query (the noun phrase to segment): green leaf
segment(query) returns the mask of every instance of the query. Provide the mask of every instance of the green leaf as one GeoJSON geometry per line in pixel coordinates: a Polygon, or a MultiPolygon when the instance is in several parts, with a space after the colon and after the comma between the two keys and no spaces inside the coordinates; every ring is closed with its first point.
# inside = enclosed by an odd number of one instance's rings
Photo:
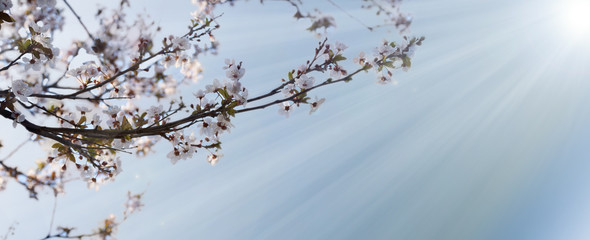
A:
{"type": "Polygon", "coordinates": [[[210,149],[214,148],[221,149],[221,143],[219,142],[217,143],[205,146],[203,146],[203,148],[210,149]]]}
{"type": "Polygon", "coordinates": [[[336,62],[348,59],[340,54],[339,54],[335,56],[334,55],[333,61],[336,62]]]}
{"type": "Polygon", "coordinates": [[[40,57],[40,52],[35,50],[31,51],[31,53],[35,58],[39,59],[40,57]]]}
{"type": "Polygon", "coordinates": [[[134,118],[134,122],[136,126],[137,127],[139,128],[140,127],[148,123],[149,122],[145,120],[145,116],[147,115],[147,112],[145,112],[138,118],[134,118]]]}
{"type": "Polygon", "coordinates": [[[28,40],[22,40],[18,42],[18,48],[20,53],[24,53],[26,52],[28,48],[31,44],[32,43],[30,39],[26,39],[28,40]]]}
{"type": "Polygon", "coordinates": [[[97,154],[96,150],[94,149],[88,149],[88,152],[90,156],[95,157],[97,154]]]}
{"type": "Polygon", "coordinates": [[[45,56],[46,56],[50,59],[54,58],[53,57],[53,53],[51,49],[43,47],[40,47],[40,48],[43,52],[45,56]]]}
{"type": "Polygon", "coordinates": [[[411,59],[407,56],[406,56],[402,59],[403,61],[403,66],[406,67],[411,67],[411,59]]]}
{"type": "Polygon", "coordinates": [[[67,156],[70,161],[75,162],[75,157],[72,153],[68,153],[67,156]]]}
{"type": "Polygon", "coordinates": [[[230,109],[228,109],[227,112],[230,116],[235,117],[236,110],[232,108],[230,109]]]}
{"type": "Polygon", "coordinates": [[[239,102],[235,101],[231,103],[227,106],[228,109],[232,109],[236,107],[238,104],[238,103],[239,102]]]}
{"type": "Polygon", "coordinates": [[[0,19],[5,22],[15,22],[15,20],[8,14],[4,12],[0,12],[0,19]]]}
{"type": "Polygon", "coordinates": [[[78,122],[77,125],[81,125],[86,122],[87,119],[86,116],[82,116],[78,122]]]}
{"type": "Polygon", "coordinates": [[[121,129],[124,130],[129,130],[133,128],[132,126],[126,117],[124,117],[121,125],[121,129]]]}
{"type": "Polygon", "coordinates": [[[225,89],[218,89],[217,92],[221,94],[224,99],[229,99],[231,98],[225,89]]]}
{"type": "Polygon", "coordinates": [[[59,143],[56,143],[52,145],[52,148],[56,148],[63,147],[63,145],[59,143]]]}
{"type": "Polygon", "coordinates": [[[393,62],[389,61],[387,61],[383,63],[383,65],[389,68],[394,68],[393,62]]]}

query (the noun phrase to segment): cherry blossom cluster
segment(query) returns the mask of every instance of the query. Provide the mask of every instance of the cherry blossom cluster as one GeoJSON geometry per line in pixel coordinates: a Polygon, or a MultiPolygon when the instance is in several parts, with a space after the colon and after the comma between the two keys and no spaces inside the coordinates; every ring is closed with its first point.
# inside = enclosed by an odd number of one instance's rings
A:
{"type": "Polygon", "coordinates": [[[189,106],[193,110],[193,114],[196,114],[209,111],[216,114],[211,116],[206,116],[196,121],[195,124],[199,129],[200,140],[197,140],[193,132],[188,136],[184,135],[183,131],[177,131],[168,136],[168,140],[172,143],[173,147],[172,151],[167,154],[173,164],[180,160],[184,160],[192,157],[199,147],[209,150],[208,162],[214,166],[217,162],[222,153],[219,152],[220,140],[221,135],[227,132],[234,126],[231,122],[231,117],[235,116],[235,108],[239,106],[245,106],[248,98],[248,91],[239,80],[245,75],[245,70],[241,62],[237,63],[233,60],[226,59],[224,68],[226,72],[227,79],[222,82],[216,79],[204,88],[193,93],[198,102],[189,106]],[[210,151],[213,148],[215,152],[210,151]]]}
{"type": "MultiPolygon", "coordinates": [[[[33,125],[26,116],[40,113],[53,118],[60,128],[100,131],[105,129],[128,130],[148,125],[161,125],[164,121],[163,108],[151,107],[142,112],[129,101],[121,107],[116,103],[103,102],[107,99],[128,99],[141,95],[162,98],[173,95],[177,85],[184,80],[175,80],[172,74],[166,74],[161,61],[143,68],[144,72],[152,72],[151,76],[136,72],[140,65],[164,55],[184,52],[192,47],[191,40],[199,40],[202,36],[213,38],[211,20],[203,19],[204,24],[194,22],[186,36],[169,37],[160,51],[154,52],[152,40],[154,34],[152,25],[141,18],[129,24],[124,12],[124,5],[110,13],[100,10],[97,17],[101,23],[100,28],[95,34],[88,32],[89,41],[74,40],[71,48],[61,54],[52,45],[50,36],[60,29],[64,21],[53,21],[64,17],[54,15],[64,10],[55,8],[55,1],[37,1],[35,2],[20,2],[11,9],[16,21],[13,25],[4,24],[1,33],[17,40],[2,43],[8,51],[13,51],[19,55],[11,59],[9,54],[3,55],[7,64],[0,72],[7,78],[13,79],[7,89],[1,91],[2,116],[13,120],[13,126],[20,124],[24,126],[33,125]],[[81,50],[95,59],[78,66],[70,66],[71,61],[81,55],[81,50]],[[56,64],[57,55],[66,68],[63,74],[55,74],[55,69],[59,70],[56,64]],[[131,36],[125,33],[137,28],[141,29],[139,35],[131,36]],[[14,35],[19,28],[25,29],[29,36],[14,35]],[[33,22],[28,17],[41,14],[33,22]],[[72,100],[86,100],[90,103],[67,101],[72,100]],[[23,78],[21,67],[16,65],[22,65],[26,73],[23,78]],[[29,11],[29,15],[21,11],[29,11]]],[[[77,168],[82,179],[87,180],[90,187],[96,187],[101,183],[111,180],[121,171],[120,159],[116,156],[118,151],[133,148],[139,156],[149,153],[156,141],[153,137],[145,136],[131,139],[126,137],[110,138],[108,133],[102,133],[101,141],[80,134],[57,129],[52,132],[31,131],[47,138],[51,146],[48,157],[28,173],[21,172],[7,166],[2,169],[7,172],[31,192],[31,196],[36,197],[36,187],[47,186],[58,192],[63,191],[62,178],[64,172],[77,168]]],[[[202,70],[198,61],[184,56],[177,64],[182,67],[181,73],[194,81],[202,70]]]]}
{"type": "Polygon", "coordinates": [[[144,205],[141,200],[143,194],[133,194],[130,192],[128,192],[128,198],[124,205],[125,206],[124,215],[126,217],[133,213],[137,211],[140,211],[141,209],[144,205]]]}
{"type": "Polygon", "coordinates": [[[383,23],[371,28],[381,27],[385,27],[391,25],[395,26],[402,34],[410,34],[410,26],[413,20],[412,16],[406,13],[401,10],[401,4],[402,0],[363,0],[364,3],[362,7],[368,9],[375,9],[377,15],[386,16],[383,23]]]}
{"type": "MultiPolygon", "coordinates": [[[[0,191],[5,189],[8,180],[24,186],[32,198],[37,198],[39,190],[50,189],[56,196],[64,192],[67,181],[82,179],[92,190],[114,180],[123,171],[124,153],[134,153],[138,156],[145,156],[154,152],[154,146],[160,142],[171,143],[166,155],[173,165],[180,161],[204,157],[210,165],[215,166],[223,156],[221,149],[223,137],[234,128],[233,120],[238,114],[278,106],[280,114],[287,117],[303,105],[309,105],[309,114],[316,112],[327,99],[316,96],[311,97],[310,92],[318,88],[341,82],[350,82],[358,73],[375,71],[379,83],[395,83],[392,73],[398,69],[409,70],[416,47],[424,41],[423,37],[404,37],[401,43],[386,41],[374,48],[370,54],[361,53],[352,59],[353,64],[347,64],[346,45],[340,42],[328,43],[327,38],[319,42],[310,60],[288,71],[285,78],[273,83],[268,92],[252,96],[245,86],[247,61],[226,60],[218,66],[226,71],[224,75],[213,79],[204,79],[201,59],[209,53],[217,54],[219,43],[214,34],[221,25],[214,9],[221,4],[234,4],[233,0],[191,0],[196,7],[189,20],[188,30],[184,34],[160,36],[162,29],[154,24],[147,15],[141,14],[135,18],[128,16],[129,1],[123,0],[115,9],[99,8],[95,16],[79,16],[67,1],[63,0],[63,8],[54,0],[0,0],[0,75],[5,81],[0,82],[0,115],[16,128],[25,130],[32,134],[30,140],[39,144],[47,155],[35,162],[35,167],[25,172],[0,160],[0,191]],[[59,49],[54,46],[53,37],[59,34],[65,22],[62,14],[71,11],[84,31],[65,48],[59,49]],[[188,89],[193,96],[183,99],[179,93],[188,89]],[[94,20],[99,27],[88,28],[84,22],[94,20]],[[193,88],[197,82],[207,81],[202,89],[193,88]]],[[[412,19],[399,10],[400,0],[364,0],[364,8],[375,9],[387,19],[378,27],[393,26],[406,35],[412,19]]],[[[311,25],[307,30],[314,32],[336,27],[336,19],[319,11],[304,12],[300,0],[281,0],[295,8],[295,19],[310,19],[311,25]]],[[[112,214],[91,234],[72,235],[72,228],[59,227],[56,234],[50,234],[46,238],[76,238],[95,237],[111,240],[120,222],[112,214]]],[[[128,193],[123,219],[142,208],[141,195],[128,193]]],[[[366,25],[362,19],[355,19],[372,31],[375,26],[366,25]]]]}
{"type": "Polygon", "coordinates": [[[314,72],[324,72],[329,71],[330,78],[319,84],[325,84],[330,82],[334,79],[338,79],[347,76],[348,71],[337,63],[346,59],[343,55],[344,50],[348,48],[344,43],[337,42],[333,45],[328,44],[325,39],[315,50],[315,55],[313,59],[298,67],[297,70],[292,70],[288,75],[288,80],[283,80],[282,88],[280,91],[288,101],[282,101],[279,105],[279,114],[289,117],[291,112],[302,104],[307,104],[311,107],[310,114],[316,111],[324,102],[325,98],[318,99],[316,96],[314,102],[307,96],[307,92],[319,86],[316,82],[315,77],[309,75],[314,72]]]}
{"type": "MultiPolygon", "coordinates": [[[[199,58],[206,52],[215,53],[219,44],[213,32],[220,27],[214,12],[215,6],[234,1],[204,0],[192,0],[198,9],[193,13],[187,32],[182,35],[169,35],[160,40],[155,40],[160,30],[142,14],[132,21],[126,14],[128,3],[124,0],[117,9],[100,9],[95,17],[100,27],[92,31],[78,18],[86,34],[83,38],[73,40],[69,48],[59,50],[53,46],[52,38],[63,26],[63,9],[57,9],[55,1],[17,1],[15,6],[5,5],[15,23],[3,22],[0,33],[12,41],[0,41],[0,45],[7,51],[0,59],[5,64],[0,73],[11,81],[6,85],[0,85],[0,114],[16,127],[21,126],[36,136],[35,141],[47,148],[47,158],[39,160],[37,167],[26,173],[3,164],[3,185],[6,177],[13,178],[36,197],[37,188],[48,187],[59,193],[64,191],[64,183],[69,179],[82,179],[92,188],[97,189],[101,184],[112,181],[122,170],[121,153],[134,153],[140,157],[153,152],[153,148],[162,138],[172,145],[166,155],[173,164],[204,154],[211,165],[215,165],[223,155],[221,151],[222,137],[234,127],[232,120],[237,114],[278,105],[280,114],[288,116],[301,105],[310,105],[309,114],[317,111],[327,99],[309,96],[309,92],[317,88],[340,82],[349,82],[356,73],[375,69],[380,83],[392,82],[393,69],[409,69],[415,47],[422,43],[423,38],[407,38],[400,44],[385,42],[374,49],[370,57],[362,53],[352,61],[360,65],[358,69],[348,69],[344,67],[346,45],[340,42],[328,43],[327,39],[319,43],[311,60],[288,72],[287,77],[265,94],[252,97],[243,83],[246,71],[244,62],[227,59],[223,66],[225,76],[213,80],[202,89],[192,91],[194,99],[183,99],[177,96],[183,89],[203,79],[203,67],[199,58]],[[88,60],[81,64],[75,63],[79,58],[88,60]],[[28,33],[21,36],[18,31],[28,33]]],[[[300,12],[300,1],[285,0],[297,9],[296,18],[308,18],[312,20],[312,31],[336,26],[335,19],[318,11],[304,14],[300,12]]],[[[78,16],[68,3],[64,1],[69,10],[78,16]]]]}
{"type": "MultiPolygon", "coordinates": [[[[414,56],[415,48],[421,45],[425,38],[412,38],[404,37],[402,43],[398,45],[394,42],[385,41],[379,46],[374,48],[371,57],[367,57],[364,52],[360,52],[358,57],[353,58],[353,62],[361,66],[361,68],[349,74],[349,72],[337,63],[347,58],[343,56],[343,51],[348,48],[345,44],[336,42],[333,46],[325,42],[320,42],[313,59],[302,65],[295,70],[290,71],[288,75],[288,80],[283,80],[280,90],[284,98],[278,101],[279,107],[278,113],[287,117],[298,107],[302,104],[307,104],[311,106],[310,114],[314,112],[325,102],[325,98],[318,99],[317,96],[313,101],[307,96],[307,92],[315,88],[342,81],[346,82],[351,80],[354,75],[361,71],[367,71],[372,68],[377,74],[378,84],[398,83],[392,79],[394,69],[400,69],[407,71],[411,66],[411,58],[414,56]],[[329,71],[331,77],[320,83],[316,83],[315,77],[309,75],[313,72],[324,72],[329,71]]],[[[274,96],[275,91],[268,94],[274,96]]]]}
{"type": "Polygon", "coordinates": [[[115,236],[118,230],[118,226],[128,218],[132,214],[135,212],[140,211],[143,206],[142,199],[143,193],[139,194],[133,194],[130,192],[128,192],[127,199],[124,205],[125,209],[123,212],[123,220],[118,221],[115,214],[111,214],[101,222],[99,226],[92,233],[82,234],[75,234],[75,228],[71,227],[67,227],[59,226],[56,229],[56,233],[49,233],[44,239],[60,238],[75,239],[84,239],[88,238],[97,239],[116,239],[115,236]]]}
{"type": "Polygon", "coordinates": [[[404,37],[404,42],[398,46],[395,42],[384,41],[382,45],[374,48],[371,57],[366,56],[365,52],[361,52],[358,57],[353,58],[353,62],[362,66],[368,69],[373,68],[378,75],[378,83],[383,84],[391,83],[396,84],[398,82],[392,79],[394,69],[400,68],[407,72],[411,66],[411,59],[414,55],[416,46],[420,46],[424,40],[424,37],[408,39],[407,37],[404,37]]]}

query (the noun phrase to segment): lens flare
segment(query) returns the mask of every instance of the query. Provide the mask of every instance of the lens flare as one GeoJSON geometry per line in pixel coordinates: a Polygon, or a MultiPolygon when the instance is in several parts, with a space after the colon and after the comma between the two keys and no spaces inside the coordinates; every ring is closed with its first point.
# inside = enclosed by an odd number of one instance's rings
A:
{"type": "Polygon", "coordinates": [[[566,28],[570,34],[579,37],[590,37],[590,1],[586,0],[571,0],[573,1],[563,2],[564,5],[562,13],[562,18],[566,28]]]}

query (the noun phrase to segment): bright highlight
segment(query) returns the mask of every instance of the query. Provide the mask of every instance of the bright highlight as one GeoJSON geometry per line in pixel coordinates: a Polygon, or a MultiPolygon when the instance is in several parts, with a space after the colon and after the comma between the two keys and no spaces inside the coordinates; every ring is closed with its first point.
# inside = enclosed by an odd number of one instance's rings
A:
{"type": "Polygon", "coordinates": [[[562,18],[566,28],[572,34],[578,37],[584,36],[589,37],[590,35],[590,1],[586,0],[574,0],[563,3],[565,5],[562,12],[562,18]]]}

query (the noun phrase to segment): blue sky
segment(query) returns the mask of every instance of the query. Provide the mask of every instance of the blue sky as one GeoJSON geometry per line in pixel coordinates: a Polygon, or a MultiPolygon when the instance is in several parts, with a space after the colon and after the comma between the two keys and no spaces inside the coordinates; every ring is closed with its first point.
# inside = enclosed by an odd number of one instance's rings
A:
{"type": "MultiPolygon", "coordinates": [[[[203,157],[171,165],[166,156],[169,144],[159,144],[157,153],[143,159],[127,158],[124,162],[124,171],[116,181],[95,192],[78,183],[69,183],[66,195],[57,199],[56,225],[76,226],[81,230],[92,229],[111,212],[121,213],[127,190],[145,193],[145,208],[119,227],[118,239],[587,239],[590,214],[588,186],[590,125],[589,45],[587,37],[572,31],[564,19],[566,1],[528,0],[513,1],[415,0],[404,2],[404,9],[414,15],[413,33],[426,36],[427,40],[417,51],[412,68],[408,73],[396,72],[397,86],[379,86],[370,73],[352,82],[319,90],[316,95],[328,98],[324,106],[312,116],[303,108],[287,119],[277,114],[277,107],[238,116],[231,134],[224,138],[224,156],[216,167],[210,167],[203,157]]],[[[287,72],[309,58],[318,39],[305,31],[306,23],[291,19],[292,9],[284,3],[250,1],[232,8],[222,8],[221,28],[217,36],[221,44],[220,56],[204,58],[205,80],[195,87],[203,87],[208,79],[222,76],[223,58],[234,58],[243,61],[247,71],[243,81],[255,94],[275,85],[287,72]]],[[[39,201],[29,200],[23,190],[11,182],[8,190],[0,193],[0,233],[14,222],[18,222],[15,239],[41,238],[49,227],[53,198],[48,194],[39,201]]],[[[369,50],[384,38],[395,39],[396,33],[379,32],[372,34],[326,1],[311,3],[336,16],[338,26],[329,37],[349,44],[349,56],[369,50]]],[[[151,13],[166,32],[179,33],[183,31],[191,9],[190,1],[180,1],[176,6],[162,1],[132,1],[133,6],[151,13]]],[[[372,21],[372,16],[354,9],[360,4],[355,1],[336,1],[364,21],[372,21]]],[[[23,134],[23,129],[2,128],[9,134],[23,134]]],[[[10,145],[3,136],[6,147],[0,151],[1,156],[7,154],[10,145]]],[[[30,153],[18,153],[17,159],[31,158],[30,153]]],[[[80,11],[93,12],[76,2],[80,11]]]]}

